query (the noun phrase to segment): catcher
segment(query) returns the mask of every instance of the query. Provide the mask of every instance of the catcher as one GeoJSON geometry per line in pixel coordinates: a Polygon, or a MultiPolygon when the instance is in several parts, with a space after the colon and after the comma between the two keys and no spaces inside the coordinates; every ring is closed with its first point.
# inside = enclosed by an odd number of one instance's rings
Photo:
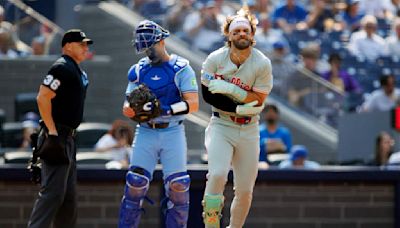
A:
{"type": "Polygon", "coordinates": [[[187,60],[174,54],[170,55],[166,52],[164,39],[169,36],[169,32],[152,21],[144,20],[136,27],[134,43],[138,53],[145,53],[147,57],[143,58],[129,69],[128,74],[127,100],[123,107],[123,114],[138,123],[136,130],[129,170],[126,175],[126,184],[120,210],[119,228],[135,228],[139,225],[142,209],[142,203],[147,193],[154,169],[159,159],[162,163],[164,183],[167,197],[165,201],[165,223],[167,228],[175,228],[186,227],[189,209],[189,195],[190,179],[186,167],[186,140],[183,123],[185,115],[198,110],[198,88],[194,72],[187,60]]]}

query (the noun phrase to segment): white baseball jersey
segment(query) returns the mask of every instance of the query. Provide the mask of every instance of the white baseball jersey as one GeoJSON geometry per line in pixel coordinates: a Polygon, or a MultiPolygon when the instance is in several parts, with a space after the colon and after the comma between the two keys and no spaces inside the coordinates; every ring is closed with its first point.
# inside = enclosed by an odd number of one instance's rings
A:
{"type": "MultiPolygon", "coordinates": [[[[269,94],[273,85],[273,81],[271,61],[263,54],[255,48],[252,48],[251,53],[244,63],[238,68],[237,65],[232,62],[230,58],[230,48],[225,46],[211,53],[203,64],[201,80],[203,85],[208,86],[209,80],[221,79],[234,84],[248,91],[252,91],[265,94],[269,94]]],[[[213,111],[222,112],[224,111],[214,108],[213,106],[213,111]]],[[[234,113],[230,113],[231,115],[235,115],[234,113]]]]}

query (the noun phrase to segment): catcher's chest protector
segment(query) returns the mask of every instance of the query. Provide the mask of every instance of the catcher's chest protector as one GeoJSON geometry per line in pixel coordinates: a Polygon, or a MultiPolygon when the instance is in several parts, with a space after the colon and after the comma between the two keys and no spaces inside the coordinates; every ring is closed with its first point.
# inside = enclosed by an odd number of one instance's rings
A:
{"type": "Polygon", "coordinates": [[[139,67],[138,73],[137,78],[138,76],[139,83],[143,83],[147,85],[154,93],[160,101],[163,106],[168,105],[181,101],[181,97],[180,92],[175,83],[175,78],[176,74],[186,66],[186,62],[180,60],[180,57],[173,55],[171,62],[166,62],[158,66],[153,66],[146,61],[140,61],[137,67],[139,67]]]}

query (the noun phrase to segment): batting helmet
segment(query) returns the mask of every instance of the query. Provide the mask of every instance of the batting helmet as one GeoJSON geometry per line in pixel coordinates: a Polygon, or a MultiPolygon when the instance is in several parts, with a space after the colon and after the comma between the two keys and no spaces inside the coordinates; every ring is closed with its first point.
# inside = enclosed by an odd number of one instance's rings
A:
{"type": "Polygon", "coordinates": [[[149,20],[143,20],[145,21],[141,21],[136,29],[135,34],[135,38],[134,43],[135,41],[136,52],[141,53],[145,51],[149,48],[150,48],[158,42],[166,38],[170,35],[169,31],[161,27],[161,26],[154,22],[149,20]]]}

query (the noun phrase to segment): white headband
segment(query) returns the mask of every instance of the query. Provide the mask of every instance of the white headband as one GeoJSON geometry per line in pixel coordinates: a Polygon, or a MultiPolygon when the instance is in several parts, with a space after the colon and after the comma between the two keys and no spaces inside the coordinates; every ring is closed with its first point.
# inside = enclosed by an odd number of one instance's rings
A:
{"type": "Polygon", "coordinates": [[[251,30],[250,22],[245,18],[243,17],[237,17],[230,23],[229,28],[229,32],[230,32],[239,27],[246,27],[251,30]]]}

